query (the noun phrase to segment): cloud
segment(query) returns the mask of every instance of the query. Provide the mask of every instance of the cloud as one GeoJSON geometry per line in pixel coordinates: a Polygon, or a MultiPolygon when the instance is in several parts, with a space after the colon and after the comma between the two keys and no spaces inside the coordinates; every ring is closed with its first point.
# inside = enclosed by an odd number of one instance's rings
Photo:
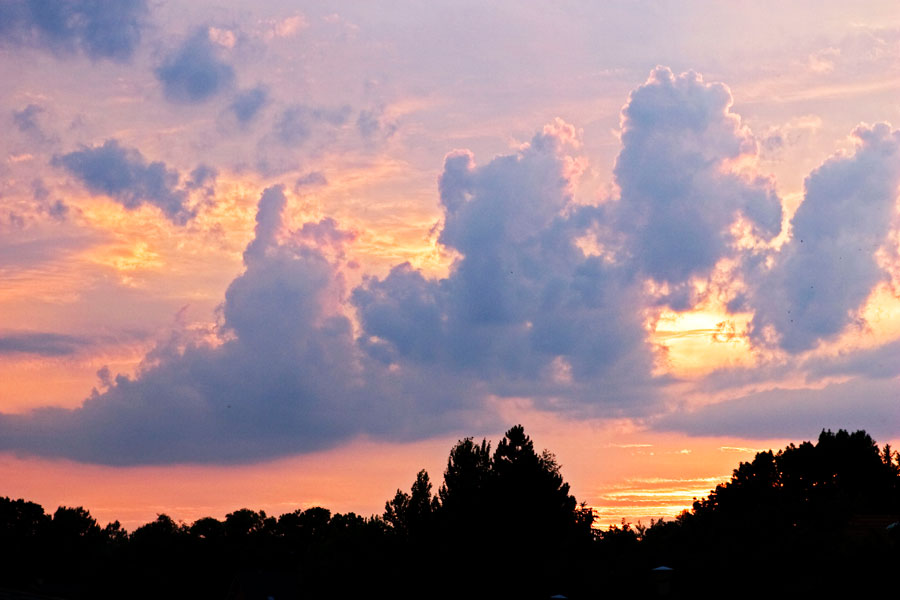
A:
{"type": "Polygon", "coordinates": [[[240,124],[245,125],[252,121],[269,101],[269,94],[267,89],[263,86],[258,86],[253,88],[239,92],[229,106],[230,109],[240,124]]]}
{"type": "MultiPolygon", "coordinates": [[[[227,286],[215,342],[181,336],[149,353],[136,376],[111,378],[77,410],[45,409],[22,415],[0,415],[0,449],[100,463],[243,462],[326,448],[361,434],[380,439],[412,439],[495,421],[497,398],[525,398],[534,408],[578,416],[647,418],[656,427],[695,434],[772,435],[808,427],[847,426],[852,387],[834,385],[820,392],[777,390],[652,420],[662,407],[661,389],[672,379],[654,375],[655,350],[647,332],[647,317],[664,302],[677,309],[694,307],[695,283],[710,278],[718,263],[728,258],[747,292],[731,306],[756,311],[761,324],[785,332],[770,306],[794,293],[786,273],[814,268],[824,280],[833,275],[795,244],[812,234],[820,254],[861,241],[882,244],[890,191],[896,191],[896,133],[881,125],[857,130],[860,146],[854,154],[830,159],[808,178],[806,200],[794,218],[794,239],[779,250],[769,243],[781,230],[782,209],[771,180],[736,173],[734,165],[757,154],[757,141],[732,112],[729,89],[692,73],[677,75],[660,66],[631,95],[622,112],[622,148],[614,167],[616,194],[598,205],[581,205],[572,197],[586,162],[578,156],[576,128],[557,119],[516,150],[478,165],[472,152],[460,149],[446,155],[438,186],[442,219],[434,231],[441,246],[456,258],[445,277],[434,277],[405,262],[348,290],[342,274],[348,265],[344,249],[356,236],[329,217],[290,230],[285,219],[289,199],[281,185],[268,188],[259,199],[254,236],[243,253],[244,272],[227,286]],[[646,293],[648,279],[669,290],[663,296],[646,293]],[[597,252],[581,244],[588,234],[596,236],[597,252]],[[751,246],[736,237],[738,229],[755,240],[751,246]]],[[[181,188],[178,173],[112,141],[55,159],[90,188],[133,208],[147,201],[182,215],[186,190],[206,187],[215,175],[200,167],[181,188]]],[[[347,125],[352,111],[295,105],[282,110],[264,144],[282,159],[312,137],[347,125]]],[[[887,380],[874,381],[855,381],[871,394],[870,418],[891,416],[887,380]]],[[[864,260],[847,285],[854,290],[872,289],[864,260]]],[[[315,171],[297,181],[297,186],[323,184],[325,179],[315,171]]],[[[823,299],[847,308],[857,301],[839,297],[823,299]]],[[[832,367],[848,372],[861,367],[849,363],[832,367]]]]}
{"type": "Polygon", "coordinates": [[[800,352],[813,347],[820,340],[833,337],[854,319],[854,315],[876,284],[888,276],[876,261],[875,253],[886,241],[894,218],[900,182],[900,132],[882,123],[872,126],[861,126],[853,132],[858,144],[854,154],[833,156],[809,175],[805,182],[805,196],[792,221],[792,238],[775,257],[774,266],[749,274],[752,285],[750,304],[756,311],[752,324],[754,337],[762,341],[766,336],[767,327],[773,329],[779,346],[790,352],[800,352]]]}
{"type": "Polygon", "coordinates": [[[450,387],[429,388],[440,381],[396,378],[383,369],[372,368],[364,355],[356,350],[350,320],[337,310],[344,290],[340,272],[326,258],[321,245],[340,246],[349,234],[339,231],[332,220],[306,225],[298,232],[286,232],[281,218],[287,202],[282,187],[271,187],[260,197],[255,235],[244,254],[245,271],[229,285],[222,308],[221,344],[213,345],[176,339],[149,354],[136,378],[117,376],[103,393],[95,392],[76,410],[43,408],[24,415],[0,415],[0,448],[42,456],[63,456],[82,461],[109,464],[149,464],[195,462],[245,462],[328,447],[362,432],[395,439],[423,436],[460,425],[461,402],[450,387]]]}
{"type": "Polygon", "coordinates": [[[40,124],[41,117],[46,111],[40,106],[33,104],[29,104],[23,109],[12,113],[13,119],[13,123],[17,130],[27,136],[32,141],[38,144],[45,145],[56,141],[55,137],[45,132],[44,127],[40,124]]]}
{"type": "MultiPolygon", "coordinates": [[[[762,179],[746,180],[727,169],[729,163],[756,152],[756,141],[731,110],[732,100],[729,89],[721,83],[706,83],[697,73],[689,72],[676,76],[666,67],[657,67],[644,85],[632,92],[622,114],[622,149],[616,161],[614,172],[621,197],[605,206],[604,224],[611,232],[612,241],[618,238],[618,259],[630,262],[636,273],[676,287],[685,284],[693,277],[706,277],[719,260],[737,254],[731,226],[742,217],[760,238],[769,240],[780,232],[781,204],[770,181],[762,179]]],[[[678,302],[672,297],[670,301],[687,308],[685,300],[678,302]]]]}
{"type": "Polygon", "coordinates": [[[17,236],[9,235],[0,236],[0,256],[4,258],[3,267],[8,274],[24,273],[34,269],[40,269],[83,252],[89,248],[108,241],[106,232],[77,230],[72,233],[61,231],[54,237],[17,239],[17,236]]]}
{"type": "Polygon", "coordinates": [[[693,436],[720,436],[763,439],[782,438],[809,438],[823,429],[864,429],[879,439],[892,439],[900,436],[900,405],[897,401],[898,383],[896,379],[873,380],[855,379],[845,383],[829,385],[823,389],[774,389],[703,407],[695,411],[674,413],[661,418],[651,425],[658,431],[680,431],[693,436]]]}
{"type": "Polygon", "coordinates": [[[900,374],[900,340],[872,348],[843,353],[837,356],[811,357],[802,364],[810,379],[819,379],[825,377],[837,375],[845,376],[850,375],[868,378],[892,378],[900,374]]]}
{"type": "Polygon", "coordinates": [[[0,6],[0,43],[43,48],[61,56],[77,51],[82,52],[92,59],[110,59],[118,61],[125,61],[131,58],[140,41],[148,12],[146,0],[71,0],[56,2],[43,2],[35,0],[5,0],[0,6]]]}
{"type": "Polygon", "coordinates": [[[321,107],[312,107],[301,105],[293,105],[284,109],[279,116],[274,126],[273,132],[276,139],[284,145],[289,146],[301,145],[311,136],[315,129],[321,126],[330,127],[339,127],[345,123],[353,110],[347,105],[331,108],[321,107]]]}
{"type": "Polygon", "coordinates": [[[32,181],[32,196],[40,211],[47,214],[53,219],[60,222],[65,221],[70,211],[70,207],[66,203],[59,199],[52,200],[50,197],[50,192],[47,188],[42,180],[38,178],[32,181]]]}
{"type": "Polygon", "coordinates": [[[174,223],[182,225],[195,216],[195,211],[187,206],[188,196],[186,191],[178,187],[180,176],[177,171],[170,169],[162,162],[157,161],[148,163],[138,150],[124,147],[113,139],[105,142],[102,146],[89,147],[53,158],[53,164],[63,167],[72,175],[78,178],[91,192],[105,194],[129,210],[133,210],[146,203],[157,207],[174,223]]]}
{"type": "Polygon", "coordinates": [[[318,171],[312,171],[303,175],[296,180],[294,188],[295,192],[303,188],[328,185],[327,179],[324,174],[318,171]]]}
{"type": "Polygon", "coordinates": [[[233,85],[235,76],[233,67],[222,60],[219,55],[221,49],[210,40],[208,28],[200,28],[184,40],[182,44],[156,68],[155,75],[163,85],[164,94],[167,100],[178,103],[198,103],[203,102],[228,89],[233,85]]]}
{"type": "Polygon", "coordinates": [[[394,134],[398,127],[397,123],[393,121],[388,121],[385,116],[385,111],[383,105],[373,109],[360,111],[356,121],[356,126],[359,133],[363,138],[370,141],[379,138],[388,138],[394,134]]]}
{"type": "Polygon", "coordinates": [[[91,341],[81,337],[61,334],[37,332],[29,332],[25,333],[12,333],[0,334],[0,356],[24,354],[36,355],[44,357],[54,357],[67,356],[75,354],[87,346],[92,345],[91,341]]]}
{"type": "Polygon", "coordinates": [[[210,187],[214,185],[219,172],[215,168],[201,164],[191,171],[189,179],[185,183],[186,188],[191,189],[198,189],[206,187],[210,187]]]}
{"type": "Polygon", "coordinates": [[[256,169],[266,176],[280,175],[297,169],[299,164],[311,154],[319,153],[324,149],[347,148],[341,137],[342,130],[347,123],[353,111],[349,105],[331,106],[312,106],[301,104],[293,104],[285,107],[276,114],[270,132],[262,137],[257,144],[256,169]]]}
{"type": "Polygon", "coordinates": [[[480,168],[468,151],[448,154],[439,183],[444,218],[438,241],[460,255],[446,279],[430,279],[407,264],[398,265],[384,279],[370,278],[352,294],[364,333],[361,342],[374,359],[402,366],[431,366],[479,380],[485,389],[500,395],[526,395],[544,403],[564,396],[577,406],[590,406],[598,412],[612,413],[633,402],[628,410],[641,411],[641,383],[649,380],[649,356],[640,319],[634,308],[634,291],[621,271],[597,256],[585,256],[575,242],[588,226],[572,204],[570,162],[565,153],[566,137],[549,127],[517,154],[498,157],[480,168]],[[635,384],[628,389],[621,383],[626,379],[635,384]]]}

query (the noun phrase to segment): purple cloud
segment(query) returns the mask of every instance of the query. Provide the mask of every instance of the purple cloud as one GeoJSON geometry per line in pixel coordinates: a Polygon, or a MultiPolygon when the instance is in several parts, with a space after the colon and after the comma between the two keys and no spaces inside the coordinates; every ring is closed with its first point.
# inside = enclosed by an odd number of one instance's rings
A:
{"type": "Polygon", "coordinates": [[[53,163],[64,168],[72,175],[78,178],[91,192],[105,194],[128,209],[133,210],[146,203],[156,206],[174,223],[182,225],[195,216],[195,211],[187,206],[188,195],[186,191],[179,187],[180,177],[177,171],[168,168],[164,163],[157,161],[148,163],[138,150],[124,147],[115,140],[107,140],[102,146],[90,147],[55,157],[53,163]]]}
{"type": "MultiPolygon", "coordinates": [[[[163,84],[164,94],[167,100],[178,103],[201,103],[226,90],[232,86],[235,76],[233,67],[220,59],[220,49],[211,42],[206,28],[200,28],[184,40],[182,44],[159,65],[155,71],[156,78],[163,84]]],[[[243,114],[249,114],[248,106],[244,106],[243,114]]]]}
{"type": "Polygon", "coordinates": [[[55,2],[32,0],[4,0],[0,5],[0,42],[20,46],[31,46],[45,49],[61,56],[77,51],[82,52],[92,59],[110,59],[122,62],[130,59],[140,42],[148,11],[146,0],[70,0],[55,2]]]}

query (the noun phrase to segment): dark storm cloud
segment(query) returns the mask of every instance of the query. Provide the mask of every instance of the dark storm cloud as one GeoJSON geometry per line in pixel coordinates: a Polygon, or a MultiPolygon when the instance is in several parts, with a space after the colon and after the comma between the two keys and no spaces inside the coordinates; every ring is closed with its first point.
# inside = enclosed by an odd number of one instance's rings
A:
{"type": "Polygon", "coordinates": [[[138,150],[124,147],[115,140],[107,140],[102,146],[88,147],[54,158],[53,163],[64,168],[83,183],[89,191],[107,195],[131,211],[146,203],[156,206],[175,224],[184,224],[196,214],[187,205],[188,196],[185,190],[179,187],[180,176],[177,171],[168,168],[163,162],[157,161],[148,163],[138,150]]]}
{"type": "Polygon", "coordinates": [[[198,103],[203,102],[228,89],[233,85],[235,76],[234,69],[220,57],[221,49],[210,40],[208,30],[201,27],[191,35],[155,69],[155,75],[163,85],[164,94],[167,100],[179,103],[198,103]]]}
{"type": "Polygon", "coordinates": [[[139,43],[148,11],[146,0],[4,0],[0,5],[0,43],[43,48],[51,51],[58,55],[63,55],[78,51],[93,59],[108,59],[123,61],[130,59],[139,43]]]}

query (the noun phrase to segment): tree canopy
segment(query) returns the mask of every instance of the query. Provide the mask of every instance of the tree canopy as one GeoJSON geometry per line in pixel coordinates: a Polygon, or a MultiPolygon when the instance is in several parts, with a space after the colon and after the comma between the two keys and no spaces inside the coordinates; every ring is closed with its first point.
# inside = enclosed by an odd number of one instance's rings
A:
{"type": "Polygon", "coordinates": [[[187,525],[164,514],[128,533],[115,521],[102,528],[84,507],[59,507],[51,516],[33,502],[0,498],[0,587],[66,597],[237,597],[263,593],[277,597],[382,595],[452,597],[468,596],[544,598],[561,592],[571,598],[607,596],[658,597],[651,569],[664,564],[674,568],[672,584],[684,598],[713,588],[739,596],[771,594],[777,578],[780,594],[858,595],[893,582],[893,573],[900,560],[900,526],[886,527],[900,518],[900,456],[887,445],[881,449],[866,432],[822,431],[817,440],[758,453],[676,520],[592,530],[592,511],[576,502],[552,452],[538,450],[521,425],[515,425],[494,446],[486,439],[461,438],[450,450],[442,482],[436,494],[427,471],[419,470],[408,492],[398,489],[380,517],[334,513],[323,507],[300,508],[276,517],[246,508],[234,510],[221,520],[207,516],[187,525]]]}

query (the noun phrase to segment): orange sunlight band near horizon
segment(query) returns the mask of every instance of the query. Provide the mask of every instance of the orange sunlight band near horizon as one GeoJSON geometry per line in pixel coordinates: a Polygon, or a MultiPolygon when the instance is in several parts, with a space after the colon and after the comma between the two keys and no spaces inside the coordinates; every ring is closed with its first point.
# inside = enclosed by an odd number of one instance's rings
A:
{"type": "MultiPolygon", "coordinates": [[[[449,435],[413,443],[395,443],[359,438],[334,449],[247,465],[183,465],[118,467],[82,464],[67,460],[16,456],[8,452],[0,453],[0,477],[5,483],[3,495],[37,502],[51,515],[58,506],[84,506],[101,525],[117,520],[130,531],[155,519],[161,512],[187,525],[207,515],[219,519],[238,509],[263,510],[274,516],[316,506],[342,513],[354,512],[363,516],[382,515],[386,503],[398,489],[408,491],[418,471],[424,468],[431,476],[435,493],[439,489],[450,448],[465,434],[449,435]]],[[[520,414],[537,446],[554,452],[575,498],[596,512],[595,529],[628,522],[649,525],[650,519],[674,519],[684,510],[690,510],[694,499],[706,497],[718,484],[728,481],[740,462],[751,460],[757,451],[778,450],[803,439],[745,440],[737,438],[693,438],[684,434],[629,430],[599,423],[563,422],[555,417],[541,419],[532,414],[520,414]]],[[[497,443],[502,432],[487,437],[497,443]]],[[[898,440],[877,440],[896,446],[898,440]]],[[[815,439],[818,432],[812,432],[805,439],[815,439]]]]}
{"type": "MultiPolygon", "coordinates": [[[[67,460],[31,458],[0,452],[0,478],[6,483],[3,495],[38,502],[50,514],[59,506],[83,506],[102,524],[117,520],[130,531],[164,513],[187,524],[208,515],[220,519],[241,507],[276,515],[320,505],[334,512],[382,515],[385,503],[400,489],[408,491],[419,469],[428,470],[436,493],[441,484],[449,450],[462,433],[412,443],[392,443],[360,438],[334,449],[247,465],[186,465],[118,467],[82,464],[67,460]]],[[[627,521],[649,523],[649,518],[673,518],[730,476],[741,460],[749,460],[758,448],[746,448],[743,440],[695,439],[683,435],[630,432],[617,433],[609,427],[579,423],[570,431],[557,419],[521,419],[534,434],[535,445],[555,452],[575,498],[596,510],[595,528],[627,521]]],[[[780,442],[759,445],[759,449],[786,445],[780,442]]],[[[487,436],[495,442],[503,435],[487,436]]]]}
{"type": "Polygon", "coordinates": [[[730,473],[716,476],[688,479],[642,478],[628,479],[623,483],[611,486],[609,491],[598,498],[595,504],[589,506],[594,512],[595,520],[593,525],[595,529],[604,529],[614,526],[619,526],[624,522],[649,525],[651,520],[673,520],[686,510],[690,510],[695,499],[706,497],[713,488],[730,478],[730,473]]]}

